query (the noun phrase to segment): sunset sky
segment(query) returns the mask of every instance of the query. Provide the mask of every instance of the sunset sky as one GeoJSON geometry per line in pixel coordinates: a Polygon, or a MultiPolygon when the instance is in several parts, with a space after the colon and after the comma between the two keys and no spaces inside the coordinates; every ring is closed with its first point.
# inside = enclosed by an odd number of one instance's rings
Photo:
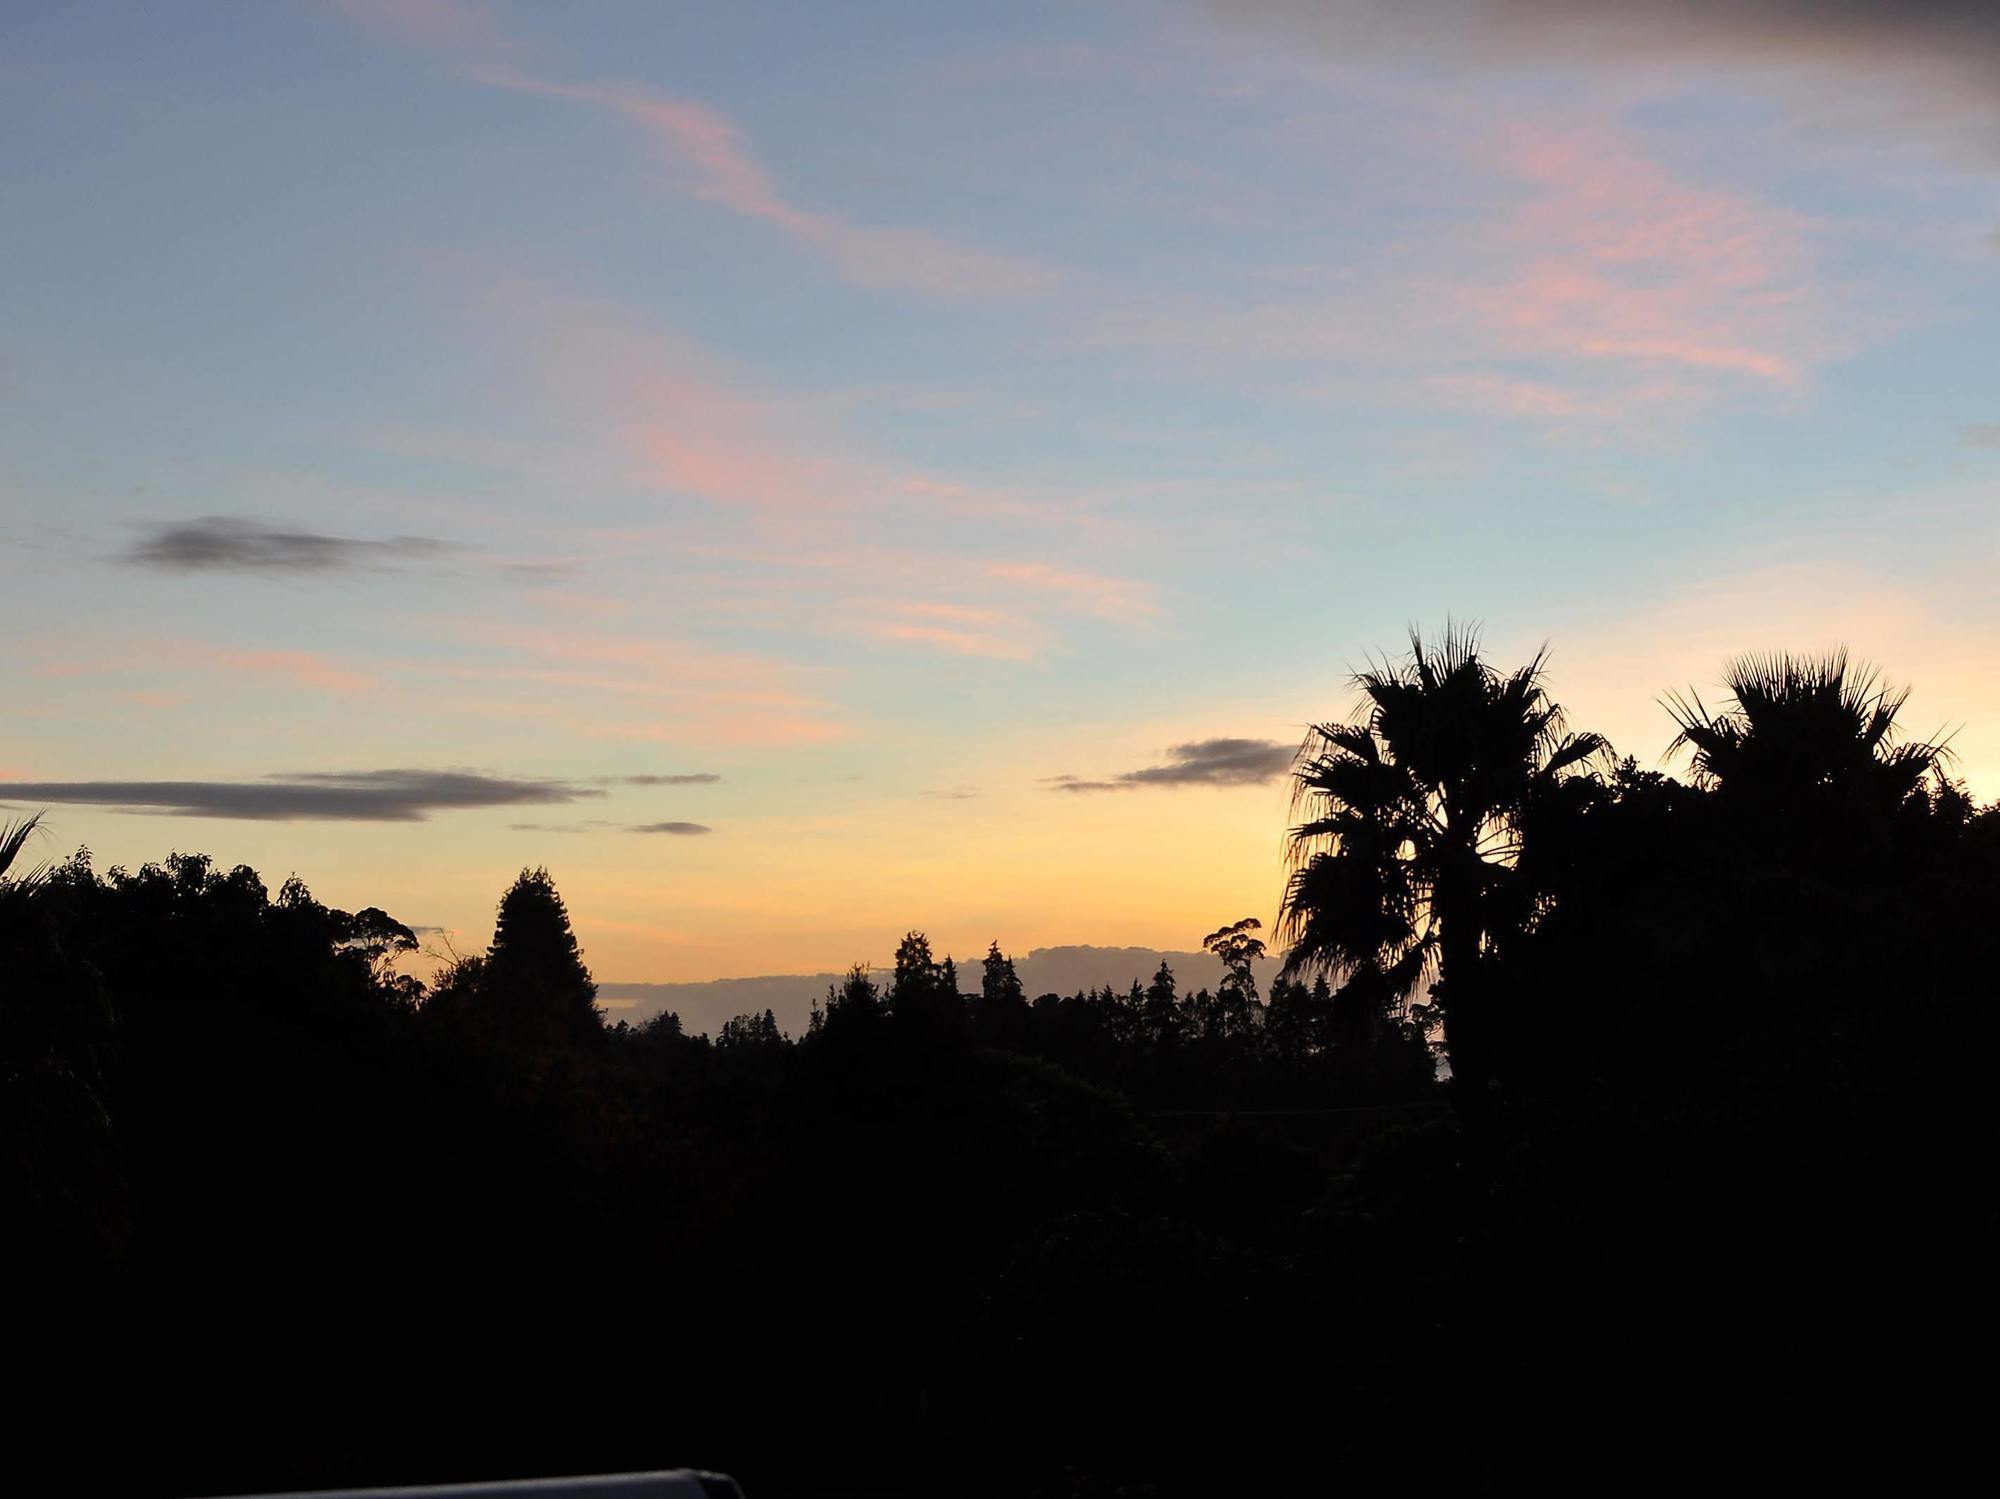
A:
{"type": "Polygon", "coordinates": [[[1220,922],[1275,912],[1286,807],[1281,765],[1305,724],[1352,709],[1351,669],[1448,616],[1476,621],[1503,666],[1549,643],[1553,695],[1649,767],[1672,738],[1662,693],[1713,687],[1735,651],[1846,645],[1914,689],[1905,727],[1954,733],[1955,769],[1983,800],[2000,795],[2000,16],[1992,3],[1334,3],[480,4],[459,0],[158,4],[8,0],[0,6],[0,493],[6,497],[0,768],[18,813],[49,807],[50,855],[88,843],[101,867],[193,848],[483,946],[498,895],[524,863],[551,868],[599,979],[680,980],[880,962],[913,925],[959,955],[1073,942],[1189,948],[1220,922]]]}

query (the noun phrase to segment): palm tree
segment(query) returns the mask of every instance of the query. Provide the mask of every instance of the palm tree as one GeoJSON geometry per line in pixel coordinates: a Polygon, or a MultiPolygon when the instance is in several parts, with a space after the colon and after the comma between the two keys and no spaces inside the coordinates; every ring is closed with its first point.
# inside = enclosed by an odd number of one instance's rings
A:
{"type": "Polygon", "coordinates": [[[34,814],[11,824],[0,825],[0,909],[17,909],[33,898],[37,890],[46,881],[49,872],[46,862],[20,874],[10,872],[21,857],[30,838],[40,830],[41,814],[34,814]]]}
{"type": "Polygon", "coordinates": [[[1512,673],[1498,672],[1481,658],[1476,630],[1448,627],[1434,644],[1412,631],[1409,657],[1356,674],[1365,712],[1357,722],[1316,725],[1306,734],[1293,773],[1293,807],[1311,814],[1289,833],[1290,873],[1280,908],[1278,937],[1288,948],[1286,976],[1309,969],[1361,980],[1396,1004],[1406,1003],[1426,975],[1433,973],[1456,1089],[1463,1101],[1480,1098],[1491,1079],[1492,1031],[1478,978],[1482,958],[1503,926],[1527,920],[1534,902],[1517,889],[1525,826],[1563,780],[1607,747],[1600,735],[1569,733],[1543,686],[1546,650],[1512,673]]]}
{"type": "MultiPolygon", "coordinates": [[[[0,825],[0,879],[8,878],[8,873],[23,851],[28,841],[40,828],[42,814],[33,814],[14,823],[0,825]]],[[[34,880],[39,871],[15,879],[34,880]]]]}
{"type": "Polygon", "coordinates": [[[1724,673],[1730,706],[1712,713],[1695,692],[1670,694],[1664,703],[1680,730],[1670,751],[1687,750],[1697,784],[1775,806],[1796,806],[1802,799],[1827,797],[1891,808],[1903,802],[1948,755],[1943,741],[1899,741],[1896,721],[1909,692],[1890,688],[1876,668],[1852,661],[1841,648],[1823,656],[1747,655],[1730,662],[1724,673]]]}

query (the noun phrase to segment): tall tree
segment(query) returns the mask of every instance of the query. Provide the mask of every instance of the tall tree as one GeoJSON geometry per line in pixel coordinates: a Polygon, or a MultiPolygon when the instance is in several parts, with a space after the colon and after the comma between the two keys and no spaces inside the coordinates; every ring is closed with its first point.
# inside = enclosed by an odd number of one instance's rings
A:
{"type": "Polygon", "coordinates": [[[494,938],[479,977],[480,1001],[506,1035],[535,1044],[559,1044],[592,1037],[601,1031],[601,1015],[596,1006],[596,986],[584,962],[564,904],[546,868],[524,869],[500,902],[494,938]]]}
{"type": "Polygon", "coordinates": [[[1258,1008],[1254,964],[1266,954],[1266,944],[1255,934],[1262,929],[1260,920],[1250,916],[1212,932],[1203,939],[1203,949],[1221,959],[1226,970],[1211,1007],[1206,1028],[1217,1038],[1246,1039],[1255,1033],[1258,1008]]]}
{"type": "Polygon", "coordinates": [[[980,992],[977,1007],[978,1024],[984,1039],[1002,1044],[1014,1044],[1025,1037],[1030,1012],[1024,990],[1013,960],[1002,953],[995,939],[983,961],[980,992]]]}
{"type": "Polygon", "coordinates": [[[1412,630],[1408,657],[1356,674],[1365,710],[1356,722],[1315,725],[1306,735],[1293,775],[1294,807],[1309,814],[1290,833],[1291,871],[1281,905],[1278,935],[1289,947],[1286,975],[1315,970],[1378,981],[1403,1002],[1433,972],[1457,1094],[1472,1108],[1492,1083],[1493,1024],[1478,977],[1484,956],[1502,926],[1532,919],[1536,902],[1516,877],[1526,832],[1566,780],[1606,747],[1600,735],[1567,732],[1561,711],[1544,690],[1545,652],[1513,672],[1499,672],[1482,658],[1475,630],[1449,626],[1434,643],[1412,630]]]}
{"type": "Polygon", "coordinates": [[[1222,960],[1226,971],[1222,986],[1239,994],[1253,1004],[1257,997],[1254,964],[1266,955],[1266,943],[1255,934],[1261,930],[1261,921],[1251,916],[1221,928],[1204,937],[1201,948],[1222,960]]]}
{"type": "Polygon", "coordinates": [[[1145,989],[1142,1013],[1142,1031],[1148,1043],[1157,1049],[1171,1048],[1180,1041],[1183,1029],[1175,975],[1168,962],[1163,958],[1150,985],[1145,989]]]}

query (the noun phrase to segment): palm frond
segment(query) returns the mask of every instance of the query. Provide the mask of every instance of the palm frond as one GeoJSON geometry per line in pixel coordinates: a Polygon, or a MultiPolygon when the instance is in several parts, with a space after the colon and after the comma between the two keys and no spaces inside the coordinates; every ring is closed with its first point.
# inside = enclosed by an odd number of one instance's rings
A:
{"type": "Polygon", "coordinates": [[[50,866],[45,860],[23,874],[13,874],[12,870],[21,857],[30,838],[41,832],[44,813],[36,813],[10,824],[0,825],[0,888],[18,896],[31,893],[47,880],[50,866]]]}

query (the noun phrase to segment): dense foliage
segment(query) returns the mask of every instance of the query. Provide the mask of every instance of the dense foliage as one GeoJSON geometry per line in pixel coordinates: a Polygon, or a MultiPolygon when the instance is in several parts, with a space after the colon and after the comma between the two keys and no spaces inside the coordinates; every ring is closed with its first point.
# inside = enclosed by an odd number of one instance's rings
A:
{"type": "Polygon", "coordinates": [[[692,1037],[673,1016],[607,1028],[554,882],[531,869],[503,896],[493,947],[419,984],[404,971],[416,937],[377,909],[350,914],[187,854],[141,869],[19,868],[23,839],[0,839],[7,1249],[35,1391],[20,1426],[30,1461],[64,1463],[76,1491],[187,1492],[703,1463],[735,1472],[752,1492],[955,1493],[1315,1492],[1352,1482],[1549,1479],[1615,1446],[1619,1487],[1643,1486],[1679,1457],[1754,1435],[1797,1476],[1814,1444],[1849,1470],[1914,1415],[1932,1435],[1894,1447],[1898,1474],[1913,1478],[1978,1395],[1951,1355],[1989,1330],[1997,1143],[1988,1077],[2000,977],[2000,810],[1977,811],[1932,747],[1895,738],[1896,698],[1843,661],[1742,663],[1724,711],[1673,699],[1693,768],[1683,783],[1563,733],[1539,671],[1492,672],[1464,636],[1364,678],[1368,716],[1313,731],[1296,772],[1303,814],[1283,917],[1287,972],[1259,995],[1254,920],[1209,934],[1229,976],[1215,992],[1184,993],[1167,967],[1122,991],[1030,998],[996,943],[972,980],[912,932],[883,977],[857,968],[792,1039],[765,1013],[692,1037]]]}

